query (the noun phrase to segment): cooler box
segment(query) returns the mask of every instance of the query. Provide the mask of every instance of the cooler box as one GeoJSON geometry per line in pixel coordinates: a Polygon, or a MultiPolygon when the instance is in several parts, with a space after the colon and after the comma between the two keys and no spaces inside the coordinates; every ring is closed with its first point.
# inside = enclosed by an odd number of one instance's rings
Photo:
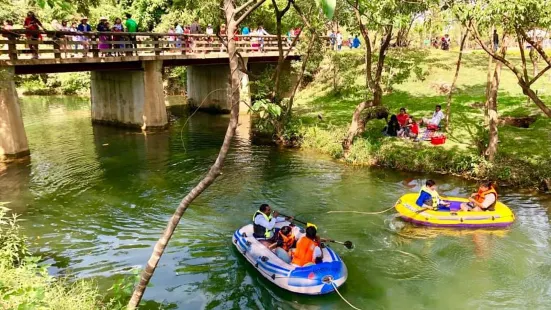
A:
{"type": "Polygon", "coordinates": [[[446,136],[442,135],[440,136],[435,136],[431,137],[431,144],[435,145],[439,145],[444,144],[446,140],[446,136]]]}

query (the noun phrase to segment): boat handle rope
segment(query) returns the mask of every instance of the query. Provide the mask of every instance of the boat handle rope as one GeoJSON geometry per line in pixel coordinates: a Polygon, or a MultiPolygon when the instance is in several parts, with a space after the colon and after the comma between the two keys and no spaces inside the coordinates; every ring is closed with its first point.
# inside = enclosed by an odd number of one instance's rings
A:
{"type": "Polygon", "coordinates": [[[338,289],[335,283],[331,280],[330,279],[330,283],[333,287],[337,293],[341,298],[344,302],[345,302],[352,308],[356,310],[361,310],[357,307],[356,307],[349,302],[349,301],[344,298],[338,290],[338,289]]]}
{"type": "Polygon", "coordinates": [[[391,210],[395,207],[393,206],[389,208],[382,211],[372,212],[353,211],[329,211],[326,213],[351,213],[362,214],[371,215],[382,214],[391,210]]]}

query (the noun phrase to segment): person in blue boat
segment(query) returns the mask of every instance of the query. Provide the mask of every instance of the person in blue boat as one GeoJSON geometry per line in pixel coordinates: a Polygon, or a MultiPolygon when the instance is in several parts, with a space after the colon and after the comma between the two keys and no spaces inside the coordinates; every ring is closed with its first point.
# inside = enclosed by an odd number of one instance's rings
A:
{"type": "Polygon", "coordinates": [[[323,253],[321,248],[323,247],[322,242],[327,241],[324,239],[320,239],[317,235],[317,230],[315,225],[311,225],[306,228],[306,232],[305,236],[301,237],[297,243],[296,248],[293,254],[292,264],[300,267],[312,265],[317,264],[322,262],[323,258],[323,253]]]}
{"type": "Polygon", "coordinates": [[[294,235],[290,226],[283,226],[279,231],[276,236],[276,242],[272,244],[269,248],[273,250],[276,255],[286,263],[291,263],[291,258],[293,253],[292,250],[296,245],[296,239],[294,235]]]}
{"type": "Polygon", "coordinates": [[[272,213],[271,207],[267,204],[262,204],[253,216],[253,230],[254,228],[253,236],[263,244],[268,247],[276,241],[276,234],[279,230],[276,231],[275,224],[279,222],[289,221],[293,219],[293,217],[286,218],[284,217],[279,217],[279,212],[275,211],[272,213]]]}
{"type": "Polygon", "coordinates": [[[436,190],[436,181],[429,179],[421,189],[419,193],[419,196],[416,203],[419,207],[429,208],[434,210],[438,210],[439,206],[449,207],[449,203],[442,201],[439,195],[436,190]]]}

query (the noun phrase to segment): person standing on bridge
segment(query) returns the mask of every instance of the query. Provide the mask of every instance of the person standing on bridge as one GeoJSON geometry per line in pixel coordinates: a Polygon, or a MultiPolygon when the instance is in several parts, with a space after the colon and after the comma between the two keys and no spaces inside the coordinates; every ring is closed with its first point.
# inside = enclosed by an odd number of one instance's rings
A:
{"type": "MultiPolygon", "coordinates": [[[[114,22],[114,24],[111,30],[114,32],[124,32],[124,28],[122,24],[122,20],[121,19],[117,17],[114,22]]],[[[124,37],[122,36],[114,35],[113,37],[113,41],[123,41],[124,37]]],[[[114,50],[115,49],[122,49],[126,46],[123,44],[118,44],[118,43],[113,45],[114,50]]],[[[117,52],[116,55],[119,56],[123,56],[123,52],[117,52]]]]}
{"type": "MultiPolygon", "coordinates": [[[[128,33],[136,33],[138,30],[138,26],[136,22],[132,19],[132,15],[130,13],[126,13],[125,15],[126,17],[125,26],[128,33]]],[[[130,48],[134,48],[136,50],[136,54],[138,57],[138,49],[137,51],[138,46],[136,40],[136,35],[134,34],[130,34],[129,36],[130,44],[130,48]]]]}
{"type": "Polygon", "coordinates": [[[220,47],[220,52],[224,52],[225,51],[225,47],[227,44],[227,31],[226,24],[222,24],[220,28],[219,35],[222,39],[221,48],[220,47]]]}
{"type": "Polygon", "coordinates": [[[260,37],[258,37],[260,49],[261,52],[265,52],[265,43],[264,36],[266,36],[270,34],[264,29],[262,25],[260,25],[257,30],[257,35],[260,37]]]}
{"type": "Polygon", "coordinates": [[[184,34],[184,31],[180,24],[177,21],[174,25],[175,28],[174,32],[177,34],[176,39],[176,48],[181,48],[182,46],[182,39],[181,35],[184,34]]]}
{"type": "MultiPolygon", "coordinates": [[[[192,35],[195,34],[201,34],[202,32],[201,26],[200,26],[198,17],[197,19],[196,17],[190,27],[190,32],[192,35]]],[[[195,52],[196,49],[200,46],[194,42],[198,39],[196,37],[192,37],[191,40],[191,46],[193,51],[195,52]]]]}
{"type": "Polygon", "coordinates": [[[38,43],[37,41],[41,40],[41,36],[39,32],[40,28],[45,29],[34,13],[35,12],[29,11],[24,21],[24,28],[32,32],[26,34],[26,36],[28,41],[33,41],[33,43],[29,43],[29,47],[33,54],[32,59],[38,59],[38,43]]]}
{"type": "MultiPolygon", "coordinates": [[[[81,22],[77,27],[77,31],[83,33],[87,32],[91,32],[92,30],[91,26],[88,23],[88,18],[84,16],[81,20],[81,22]]],[[[84,49],[83,53],[83,57],[87,57],[87,53],[89,48],[89,42],[90,38],[88,36],[80,35],[78,39],[81,43],[82,48],[84,49]]]]}
{"type": "Polygon", "coordinates": [[[204,52],[207,53],[211,50],[210,49],[212,46],[213,37],[212,37],[214,34],[214,29],[212,28],[212,24],[208,24],[206,30],[206,35],[207,35],[206,39],[208,46],[209,49],[204,52]]]}
{"type": "MultiPolygon", "coordinates": [[[[110,53],[109,53],[105,51],[109,49],[109,43],[105,43],[110,40],[109,39],[107,35],[103,34],[100,34],[99,39],[99,44],[98,46],[101,51],[102,49],[102,54],[105,58],[105,56],[110,56],[110,53]]],[[[101,17],[96,29],[99,32],[105,32],[109,31],[109,29],[107,25],[107,17],[101,17]]]]}

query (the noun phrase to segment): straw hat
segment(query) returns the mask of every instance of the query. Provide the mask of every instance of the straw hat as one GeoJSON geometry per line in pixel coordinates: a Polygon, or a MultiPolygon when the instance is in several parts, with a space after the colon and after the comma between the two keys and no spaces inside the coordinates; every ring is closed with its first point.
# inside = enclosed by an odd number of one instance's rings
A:
{"type": "Polygon", "coordinates": [[[88,20],[88,18],[84,16],[79,20],[83,21],[81,20],[88,20]]]}
{"type": "Polygon", "coordinates": [[[108,20],[108,18],[104,16],[100,18],[100,21],[104,20],[108,20]]]}

